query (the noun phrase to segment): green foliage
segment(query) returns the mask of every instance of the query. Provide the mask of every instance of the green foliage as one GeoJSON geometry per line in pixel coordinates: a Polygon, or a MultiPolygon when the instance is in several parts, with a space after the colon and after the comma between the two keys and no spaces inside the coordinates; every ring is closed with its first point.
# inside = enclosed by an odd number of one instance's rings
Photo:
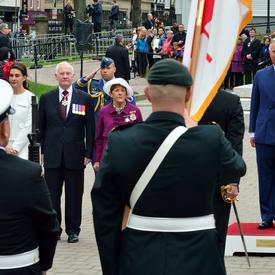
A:
{"type": "Polygon", "coordinates": [[[44,84],[37,83],[37,92],[35,92],[34,82],[30,81],[28,81],[28,89],[39,97],[46,92],[52,90],[56,88],[56,86],[46,85],[42,85],[44,84]]]}

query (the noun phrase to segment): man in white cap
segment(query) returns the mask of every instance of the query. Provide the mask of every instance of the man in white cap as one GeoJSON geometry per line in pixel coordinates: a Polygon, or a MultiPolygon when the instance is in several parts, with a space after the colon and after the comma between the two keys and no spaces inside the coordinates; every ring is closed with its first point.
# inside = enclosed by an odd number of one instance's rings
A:
{"type": "Polygon", "coordinates": [[[59,227],[55,211],[53,210],[48,189],[46,184],[41,174],[41,167],[35,163],[17,157],[6,153],[4,147],[8,144],[10,129],[8,115],[14,112],[10,105],[13,95],[12,87],[5,80],[0,80],[0,91],[1,95],[0,108],[0,189],[0,271],[0,275],[16,275],[20,274],[25,275],[46,275],[46,271],[51,268],[55,251],[57,240],[59,227]]]}

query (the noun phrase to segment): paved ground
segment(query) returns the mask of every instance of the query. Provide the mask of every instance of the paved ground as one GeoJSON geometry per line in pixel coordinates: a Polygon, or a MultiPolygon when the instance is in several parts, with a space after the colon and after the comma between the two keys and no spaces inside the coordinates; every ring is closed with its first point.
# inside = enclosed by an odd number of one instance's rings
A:
{"type": "MultiPolygon", "coordinates": [[[[62,239],[58,244],[53,267],[48,273],[48,275],[67,275],[71,274],[78,275],[86,275],[84,274],[98,275],[102,274],[100,267],[97,249],[94,236],[92,217],[92,211],[90,199],[90,192],[94,178],[93,172],[90,165],[85,172],[85,191],[83,205],[83,216],[82,231],[80,235],[80,242],[76,244],[67,244],[66,237],[63,233],[62,239]]],[[[241,220],[248,222],[259,222],[258,190],[257,183],[257,173],[255,159],[255,152],[250,146],[248,140],[249,140],[247,132],[244,139],[244,158],[247,164],[247,174],[241,181],[239,201],[237,204],[241,220]]],[[[251,265],[250,270],[247,266],[245,257],[240,257],[234,256],[225,258],[228,275],[260,275],[275,274],[275,262],[274,257],[250,257],[251,265]]],[[[38,70],[38,80],[42,83],[55,83],[53,78],[54,68],[50,67],[46,67],[38,70]]],[[[142,94],[143,88],[146,82],[142,79],[135,79],[130,82],[136,92],[142,94]]],[[[146,119],[151,110],[149,105],[145,100],[138,103],[142,110],[143,115],[146,119]]],[[[86,73],[89,68],[95,68],[100,63],[96,62],[85,62],[84,72],[86,73]]],[[[29,70],[30,77],[34,78],[34,71],[29,70]]],[[[79,64],[74,64],[76,73],[79,69],[79,64]]],[[[231,215],[231,222],[235,221],[234,215],[231,215]]]]}

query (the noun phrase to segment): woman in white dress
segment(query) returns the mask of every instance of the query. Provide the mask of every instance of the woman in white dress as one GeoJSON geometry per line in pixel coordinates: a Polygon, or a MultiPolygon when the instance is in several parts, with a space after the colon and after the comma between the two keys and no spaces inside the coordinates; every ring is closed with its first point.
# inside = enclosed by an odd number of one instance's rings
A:
{"type": "Polygon", "coordinates": [[[29,142],[27,136],[31,132],[32,122],[32,117],[31,98],[33,95],[27,88],[27,69],[25,65],[21,63],[17,62],[12,65],[9,76],[9,81],[13,89],[14,95],[12,100],[11,105],[16,111],[14,115],[9,117],[10,127],[11,126],[9,143],[5,150],[9,153],[14,154],[24,159],[28,159],[28,148],[29,142]]]}

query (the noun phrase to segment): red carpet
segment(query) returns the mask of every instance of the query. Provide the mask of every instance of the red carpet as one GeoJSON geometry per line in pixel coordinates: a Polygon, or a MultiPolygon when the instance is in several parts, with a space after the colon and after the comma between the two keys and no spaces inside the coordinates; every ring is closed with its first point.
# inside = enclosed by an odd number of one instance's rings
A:
{"type": "MultiPolygon", "coordinates": [[[[251,236],[275,236],[275,228],[264,229],[260,230],[257,228],[258,224],[259,223],[241,223],[244,235],[251,236]]],[[[238,235],[240,234],[239,231],[237,224],[238,223],[234,223],[230,225],[229,225],[227,233],[227,235],[238,235]]]]}

